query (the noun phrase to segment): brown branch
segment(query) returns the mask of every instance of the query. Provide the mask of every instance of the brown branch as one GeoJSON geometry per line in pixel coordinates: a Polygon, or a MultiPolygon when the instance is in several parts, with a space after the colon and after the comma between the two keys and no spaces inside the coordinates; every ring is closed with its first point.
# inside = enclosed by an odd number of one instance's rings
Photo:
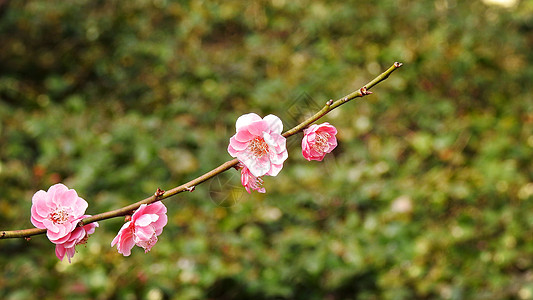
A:
{"type": "MultiPolygon", "coordinates": [[[[115,210],[109,211],[88,217],[80,221],[78,226],[82,226],[94,222],[131,214],[143,204],[148,204],[165,199],[185,191],[193,192],[196,186],[237,165],[238,159],[233,159],[222,164],[216,168],[186,183],[165,192],[158,188],[154,195],[132,204],[115,210]]],[[[332,110],[353,99],[371,94],[370,89],[382,81],[388,78],[392,72],[403,65],[401,63],[395,62],[391,67],[361,88],[342,98],[334,102],[331,100],[327,101],[324,107],[314,115],[293,128],[283,133],[283,137],[289,137],[303,130],[308,126],[321,118],[332,110]]],[[[0,239],[23,237],[27,237],[46,233],[46,229],[33,228],[29,229],[6,231],[0,231],[0,239]]]]}

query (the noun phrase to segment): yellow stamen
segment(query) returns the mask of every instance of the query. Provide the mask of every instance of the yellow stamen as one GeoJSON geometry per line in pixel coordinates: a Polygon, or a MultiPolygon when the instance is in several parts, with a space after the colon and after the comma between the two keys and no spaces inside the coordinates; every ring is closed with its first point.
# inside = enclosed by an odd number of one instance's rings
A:
{"type": "Polygon", "coordinates": [[[328,142],[329,138],[330,138],[330,134],[326,132],[321,131],[316,133],[315,139],[315,143],[312,147],[315,151],[320,152],[324,152],[328,150],[330,146],[328,142]]]}
{"type": "Polygon", "coordinates": [[[50,220],[56,224],[61,224],[65,223],[68,219],[69,215],[63,208],[59,208],[54,211],[55,212],[50,213],[49,217],[49,221],[50,220]]]}
{"type": "Polygon", "coordinates": [[[264,139],[260,137],[257,137],[251,141],[248,146],[249,151],[253,154],[255,158],[259,158],[263,156],[268,153],[269,149],[268,145],[264,140],[264,139]]]}

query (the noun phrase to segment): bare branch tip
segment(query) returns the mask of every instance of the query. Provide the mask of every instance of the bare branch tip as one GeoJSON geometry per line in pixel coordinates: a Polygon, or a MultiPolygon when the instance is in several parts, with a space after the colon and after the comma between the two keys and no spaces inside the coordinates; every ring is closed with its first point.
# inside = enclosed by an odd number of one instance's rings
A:
{"type": "Polygon", "coordinates": [[[394,65],[394,67],[398,68],[404,65],[402,64],[404,63],[399,62],[395,62],[394,65]]]}

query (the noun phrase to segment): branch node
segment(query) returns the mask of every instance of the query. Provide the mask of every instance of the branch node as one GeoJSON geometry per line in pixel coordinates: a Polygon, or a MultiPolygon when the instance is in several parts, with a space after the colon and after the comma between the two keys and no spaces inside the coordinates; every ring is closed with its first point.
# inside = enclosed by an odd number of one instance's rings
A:
{"type": "Polygon", "coordinates": [[[126,215],[125,218],[125,222],[127,222],[131,221],[131,217],[133,216],[129,215],[126,215]]]}
{"type": "Polygon", "coordinates": [[[394,67],[398,68],[402,66],[404,64],[400,62],[395,62],[394,65],[394,67]]]}
{"type": "Polygon", "coordinates": [[[190,187],[186,187],[185,189],[190,192],[193,192],[195,189],[195,185],[194,185],[190,187]]]}
{"type": "Polygon", "coordinates": [[[326,102],[326,106],[329,106],[333,104],[333,99],[331,99],[326,102]]]}
{"type": "Polygon", "coordinates": [[[156,199],[162,196],[165,192],[165,191],[159,188],[157,188],[156,193],[155,191],[154,196],[156,199]]]}
{"type": "Polygon", "coordinates": [[[372,92],[368,90],[366,86],[363,86],[360,90],[361,96],[363,96],[367,95],[372,94],[372,92]]]}
{"type": "Polygon", "coordinates": [[[24,237],[24,238],[26,241],[30,241],[31,239],[31,237],[24,237]]]}

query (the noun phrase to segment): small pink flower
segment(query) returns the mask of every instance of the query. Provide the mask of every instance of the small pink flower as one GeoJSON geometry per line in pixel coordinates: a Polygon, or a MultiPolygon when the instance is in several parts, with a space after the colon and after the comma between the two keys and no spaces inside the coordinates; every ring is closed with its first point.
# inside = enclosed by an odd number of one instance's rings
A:
{"type": "Polygon", "coordinates": [[[272,115],[268,115],[262,119],[261,117],[254,113],[249,113],[238,118],[236,124],[236,134],[230,140],[228,151],[231,156],[236,158],[247,167],[252,174],[257,177],[265,175],[276,176],[281,170],[283,166],[283,162],[287,159],[288,155],[286,147],[286,138],[281,135],[283,125],[280,119],[276,116],[272,115]]]}
{"type": "MultiPolygon", "coordinates": [[[[69,237],[65,242],[60,244],[56,244],[55,252],[57,257],[62,261],[66,253],[69,263],[70,262],[75,253],[75,246],[79,244],[85,244],[90,234],[93,234],[95,230],[99,225],[96,221],[92,223],[88,224],[81,227],[77,227],[70,233],[69,237]]],[[[81,218],[89,217],[91,215],[85,215],[81,218]]]]}
{"type": "Polygon", "coordinates": [[[304,136],[302,142],[302,153],[304,157],[309,161],[313,160],[322,161],[326,154],[331,152],[337,145],[336,135],[337,131],[335,127],[326,122],[322,124],[318,125],[314,124],[310,126],[304,130],[304,136]]]}
{"type": "Polygon", "coordinates": [[[263,182],[262,178],[254,176],[249,170],[246,166],[242,165],[241,174],[241,182],[242,184],[245,188],[248,193],[251,193],[250,189],[258,191],[260,193],[265,193],[266,191],[264,187],[262,187],[263,182]]]}
{"type": "Polygon", "coordinates": [[[56,244],[64,243],[68,239],[71,232],[76,228],[77,224],[84,214],[88,206],[87,202],[78,196],[75,190],[69,189],[64,184],[55,184],[49,188],[47,192],[41,190],[35,193],[32,199],[31,216],[31,221],[34,226],[41,229],[47,229],[47,235],[50,241],[56,244]]]}
{"type": "Polygon", "coordinates": [[[150,251],[157,241],[157,236],[161,234],[164,226],[167,224],[166,208],[162,202],[159,201],[148,205],[142,204],[131,217],[131,220],[125,223],[111,243],[112,248],[116,243],[117,245],[118,252],[128,257],[131,253],[131,249],[136,245],[144,248],[146,252],[150,251]]]}

